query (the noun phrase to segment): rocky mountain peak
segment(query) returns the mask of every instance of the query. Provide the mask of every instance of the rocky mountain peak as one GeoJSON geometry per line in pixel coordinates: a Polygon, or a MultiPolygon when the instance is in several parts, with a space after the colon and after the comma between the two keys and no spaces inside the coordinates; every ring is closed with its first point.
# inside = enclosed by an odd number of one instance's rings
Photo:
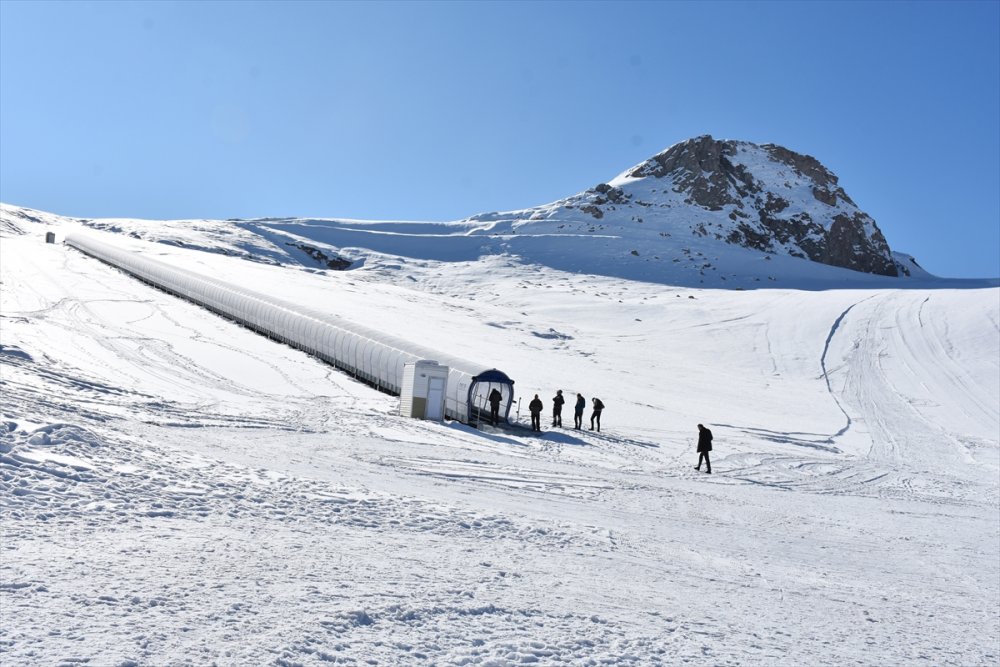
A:
{"type": "Polygon", "coordinates": [[[676,144],[611,180],[558,203],[558,212],[550,206],[535,209],[532,220],[572,217],[575,209],[605,222],[614,210],[619,218],[629,212],[631,219],[652,222],[674,237],[686,227],[697,236],[711,235],[724,242],[764,252],[791,255],[831,265],[874,274],[896,276],[900,273],[886,240],[872,218],[855,204],[842,188],[836,175],[813,157],[776,145],[717,139],[705,134],[676,144]]]}
{"type": "Polygon", "coordinates": [[[766,184],[758,183],[745,165],[734,161],[741,147],[751,147],[764,151],[774,162],[788,166],[798,177],[811,181],[814,198],[830,206],[836,206],[839,200],[855,205],[840,186],[837,176],[812,156],[800,154],[775,144],[756,145],[732,140],[717,140],[709,135],[703,135],[674,145],[625,173],[631,178],[657,178],[672,177],[676,186],[689,191],[697,204],[712,210],[718,210],[726,203],[738,204],[738,200],[762,190],[766,184]]]}

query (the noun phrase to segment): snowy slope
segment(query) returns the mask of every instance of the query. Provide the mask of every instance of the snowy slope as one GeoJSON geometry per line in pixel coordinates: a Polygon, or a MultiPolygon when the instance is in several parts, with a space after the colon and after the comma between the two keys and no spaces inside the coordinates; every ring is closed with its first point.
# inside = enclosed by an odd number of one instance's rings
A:
{"type": "MultiPolygon", "coordinates": [[[[49,228],[61,236],[79,222],[6,207],[0,246],[0,376],[7,427],[0,440],[3,557],[0,561],[0,661],[5,665],[84,663],[100,665],[541,664],[985,665],[1000,660],[1000,289],[954,289],[930,277],[892,290],[900,281],[774,256],[782,281],[809,288],[860,275],[852,289],[695,289],[634,280],[644,273],[626,266],[622,276],[560,271],[558,238],[545,248],[545,264],[502,252],[480,255],[482,243],[516,247],[521,232],[479,236],[441,227],[297,220],[245,223],[119,221],[115,243],[475,359],[494,362],[515,379],[522,406],[536,392],[547,402],[557,388],[605,400],[603,433],[556,428],[536,437],[398,418],[394,398],[370,390],[308,356],[267,340],[42,237],[49,228]],[[356,262],[354,271],[330,271],[283,243],[297,238],[356,262]],[[693,471],[695,425],[702,421],[716,433],[713,476],[693,471]]],[[[545,236],[535,236],[522,247],[543,247],[545,236]]]]}
{"type": "Polygon", "coordinates": [[[596,275],[682,287],[749,290],[778,288],[818,290],[848,287],[901,289],[994,287],[1000,285],[1000,279],[945,279],[926,273],[909,254],[892,253],[893,260],[910,274],[901,278],[869,274],[786,255],[744,248],[689,230],[682,236],[608,218],[602,221],[529,220],[534,210],[478,216],[467,221],[445,223],[293,218],[219,221],[203,220],[74,219],[0,203],[0,226],[16,229],[41,224],[61,237],[69,230],[91,229],[278,266],[325,272],[333,270],[385,267],[390,275],[403,263],[432,266],[444,261],[448,272],[464,272],[464,266],[505,264],[577,274],[596,275]]]}

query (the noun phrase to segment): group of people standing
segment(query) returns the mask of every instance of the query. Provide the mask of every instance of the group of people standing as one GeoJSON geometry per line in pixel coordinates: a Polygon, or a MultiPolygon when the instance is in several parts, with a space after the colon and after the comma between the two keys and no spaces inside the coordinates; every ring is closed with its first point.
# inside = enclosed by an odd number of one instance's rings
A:
{"type": "MultiPolygon", "coordinates": [[[[544,408],[543,402],[536,393],[529,406],[533,431],[541,431],[541,414],[544,408]]],[[[552,427],[562,427],[562,408],[565,402],[561,388],[553,398],[552,427]]],[[[601,414],[604,408],[604,404],[600,399],[595,397],[592,401],[592,410],[590,420],[590,430],[600,431],[601,414]]],[[[586,400],[578,391],[574,408],[574,429],[582,429],[583,417],[586,406],[586,400]]]]}
{"type": "MultiPolygon", "coordinates": [[[[699,455],[698,465],[694,468],[700,471],[702,463],[706,463],[706,473],[711,474],[711,463],[709,453],[712,449],[713,436],[711,430],[701,424],[697,424],[699,434],[697,448],[699,455]]],[[[541,414],[545,406],[537,393],[529,404],[532,431],[541,432],[541,414]]],[[[552,419],[552,427],[562,427],[562,408],[565,403],[562,390],[558,390],[553,398],[552,419]]],[[[574,409],[574,428],[578,430],[582,428],[583,417],[586,406],[586,399],[577,391],[574,409]]],[[[600,431],[600,420],[604,405],[600,399],[595,397],[592,401],[592,410],[590,420],[590,430],[600,431]]],[[[493,424],[497,425],[499,407],[502,397],[499,391],[494,388],[489,397],[491,408],[491,420],[493,424]]]]}

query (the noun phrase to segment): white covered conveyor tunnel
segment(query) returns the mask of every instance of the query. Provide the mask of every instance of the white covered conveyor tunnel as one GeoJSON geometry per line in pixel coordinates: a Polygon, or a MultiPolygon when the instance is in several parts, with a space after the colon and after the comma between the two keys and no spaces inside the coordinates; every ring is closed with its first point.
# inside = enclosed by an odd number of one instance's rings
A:
{"type": "Polygon", "coordinates": [[[205,307],[260,333],[316,356],[378,389],[399,396],[402,387],[404,366],[408,361],[433,360],[449,368],[444,416],[474,425],[490,415],[486,397],[494,387],[502,393],[501,415],[506,422],[513,400],[513,381],[501,371],[433,350],[320,311],[269,296],[123,249],[88,235],[71,234],[66,237],[67,244],[156,287],[205,307]]]}

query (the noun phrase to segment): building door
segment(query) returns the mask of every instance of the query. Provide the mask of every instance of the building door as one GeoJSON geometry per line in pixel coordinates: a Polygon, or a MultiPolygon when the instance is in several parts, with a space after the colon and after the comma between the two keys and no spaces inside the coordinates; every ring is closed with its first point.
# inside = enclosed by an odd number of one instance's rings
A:
{"type": "Polygon", "coordinates": [[[445,379],[437,377],[429,378],[428,393],[424,418],[430,420],[439,421],[443,418],[442,411],[444,399],[445,379]]]}

